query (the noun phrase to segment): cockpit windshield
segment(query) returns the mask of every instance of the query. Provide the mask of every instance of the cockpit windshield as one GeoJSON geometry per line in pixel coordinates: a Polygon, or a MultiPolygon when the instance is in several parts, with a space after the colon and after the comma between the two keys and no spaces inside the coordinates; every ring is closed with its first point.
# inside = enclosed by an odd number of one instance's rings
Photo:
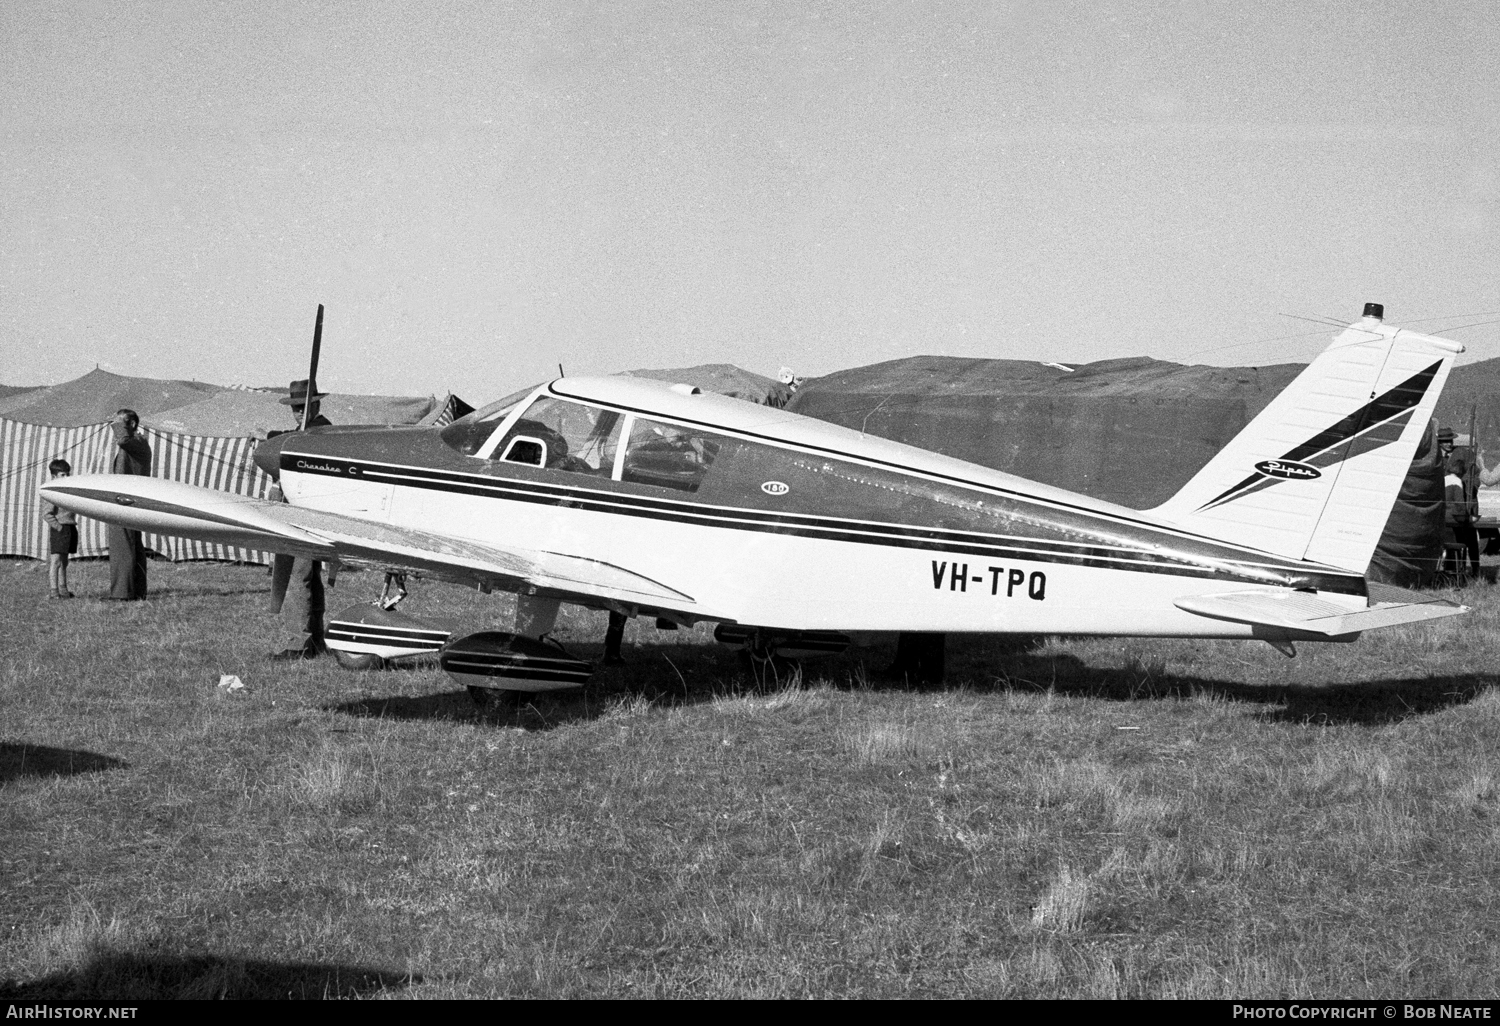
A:
{"type": "Polygon", "coordinates": [[[624,416],[620,413],[578,402],[543,396],[531,404],[511,426],[489,457],[501,461],[610,478],[613,474],[624,416]]]}
{"type": "Polygon", "coordinates": [[[539,386],[533,385],[498,400],[455,420],[440,432],[440,436],[447,445],[467,455],[475,455],[499,425],[500,421],[518,405],[529,397],[539,386]]]}

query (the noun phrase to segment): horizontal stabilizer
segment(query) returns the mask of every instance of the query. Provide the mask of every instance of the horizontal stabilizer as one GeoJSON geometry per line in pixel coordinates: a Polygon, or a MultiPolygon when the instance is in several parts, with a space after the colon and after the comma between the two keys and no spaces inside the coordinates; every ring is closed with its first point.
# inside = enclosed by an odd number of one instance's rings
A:
{"type": "Polygon", "coordinates": [[[1179,609],[1210,618],[1333,637],[1339,637],[1374,629],[1441,618],[1467,612],[1469,608],[1442,600],[1403,602],[1376,602],[1364,609],[1353,610],[1306,592],[1243,591],[1179,599],[1174,603],[1179,609]]]}

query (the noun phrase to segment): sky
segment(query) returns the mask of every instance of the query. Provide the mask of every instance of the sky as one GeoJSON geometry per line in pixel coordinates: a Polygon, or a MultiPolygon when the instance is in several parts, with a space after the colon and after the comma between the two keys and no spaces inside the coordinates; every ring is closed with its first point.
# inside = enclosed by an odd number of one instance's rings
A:
{"type": "Polygon", "coordinates": [[[727,362],[773,377],[783,365],[805,376],[920,354],[1081,362],[1136,356],[1227,366],[1310,360],[1332,335],[1318,320],[1355,320],[1367,300],[1385,303],[1387,320],[1463,340],[1470,360],[1500,357],[1500,6],[1490,2],[916,2],[331,3],[5,0],[0,26],[0,384],[65,382],[90,370],[263,386],[305,376],[317,303],[327,304],[319,386],[339,392],[460,395],[477,404],[550,376],[727,362]]]}

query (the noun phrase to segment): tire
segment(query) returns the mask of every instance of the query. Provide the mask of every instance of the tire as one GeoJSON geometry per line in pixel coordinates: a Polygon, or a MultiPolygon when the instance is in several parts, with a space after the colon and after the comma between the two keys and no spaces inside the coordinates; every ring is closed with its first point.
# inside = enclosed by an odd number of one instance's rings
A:
{"type": "Polygon", "coordinates": [[[467,690],[477,709],[481,712],[495,712],[509,710],[516,706],[521,693],[514,691],[475,686],[469,686],[467,690]]]}
{"type": "Polygon", "coordinates": [[[335,649],[334,654],[336,660],[343,669],[354,671],[372,671],[386,668],[386,661],[382,658],[371,653],[351,653],[335,649]]]}
{"type": "Polygon", "coordinates": [[[762,687],[783,687],[801,668],[801,661],[770,653],[747,649],[750,670],[758,685],[762,687]]]}

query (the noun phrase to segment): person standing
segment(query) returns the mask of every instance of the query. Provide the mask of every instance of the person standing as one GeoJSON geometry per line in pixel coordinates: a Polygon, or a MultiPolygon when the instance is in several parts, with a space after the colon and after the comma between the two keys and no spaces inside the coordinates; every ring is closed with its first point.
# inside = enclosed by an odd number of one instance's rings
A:
{"type": "MultiPolygon", "coordinates": [[[[327,652],[324,623],[326,603],[322,560],[276,555],[273,567],[272,612],[281,614],[286,599],[291,598],[290,618],[304,638],[301,644],[274,654],[271,658],[275,660],[313,659],[327,652]]],[[[298,430],[302,429],[305,415],[307,428],[331,426],[331,422],[320,414],[320,401],[327,394],[318,392],[314,382],[301,378],[290,383],[288,396],[279,402],[289,406],[298,430]]],[[[291,433],[286,431],[267,432],[267,438],[291,433]]],[[[278,484],[273,493],[282,498],[278,484]]]]}
{"type": "Polygon", "coordinates": [[[1444,462],[1445,480],[1445,528],[1455,541],[1465,547],[1469,565],[1469,572],[1476,575],[1480,572],[1480,549],[1475,521],[1477,517],[1477,491],[1480,481],[1479,469],[1468,457],[1470,450],[1467,446],[1460,447],[1462,451],[1455,451],[1457,438],[1452,428],[1443,427],[1438,432],[1439,452],[1444,462]]]}
{"type": "MultiPolygon", "coordinates": [[[[1477,439],[1473,439],[1473,445],[1475,454],[1473,470],[1474,474],[1474,508],[1477,515],[1481,511],[1478,499],[1478,488],[1491,488],[1500,484],[1500,463],[1493,470],[1485,466],[1484,451],[1477,446],[1477,439]]],[[[1492,534],[1488,540],[1485,550],[1486,554],[1494,554],[1499,543],[1492,534]]]]}
{"type": "Polygon", "coordinates": [[[609,619],[604,644],[603,665],[610,666],[624,665],[624,661],[621,652],[624,629],[628,617],[623,613],[612,610],[608,613],[609,619]]]}
{"type": "MultiPolygon", "coordinates": [[[[147,593],[147,576],[146,555],[141,532],[111,524],[108,530],[108,547],[111,575],[111,587],[105,601],[134,601],[144,599],[147,593]]],[[[145,476],[150,476],[152,455],[149,445],[139,433],[139,418],[135,411],[121,408],[110,423],[115,449],[110,468],[112,473],[145,476]]]]}
{"type": "MultiPolygon", "coordinates": [[[[52,599],[70,599],[74,597],[68,588],[67,571],[70,556],[77,553],[78,533],[76,523],[76,514],[44,499],[42,505],[43,520],[49,526],[49,580],[52,599]]],[[[48,469],[53,481],[70,476],[72,466],[65,460],[58,458],[49,462],[48,469]]]]}
{"type": "Polygon", "coordinates": [[[898,635],[895,659],[886,672],[892,677],[904,680],[910,685],[939,687],[943,685],[945,677],[945,651],[946,635],[941,633],[917,632],[903,632],[898,635]]]}
{"type": "Polygon", "coordinates": [[[1484,461],[1484,452],[1479,450],[1476,457],[1478,474],[1478,486],[1488,488],[1500,484],[1500,463],[1492,470],[1486,467],[1484,461]]]}

